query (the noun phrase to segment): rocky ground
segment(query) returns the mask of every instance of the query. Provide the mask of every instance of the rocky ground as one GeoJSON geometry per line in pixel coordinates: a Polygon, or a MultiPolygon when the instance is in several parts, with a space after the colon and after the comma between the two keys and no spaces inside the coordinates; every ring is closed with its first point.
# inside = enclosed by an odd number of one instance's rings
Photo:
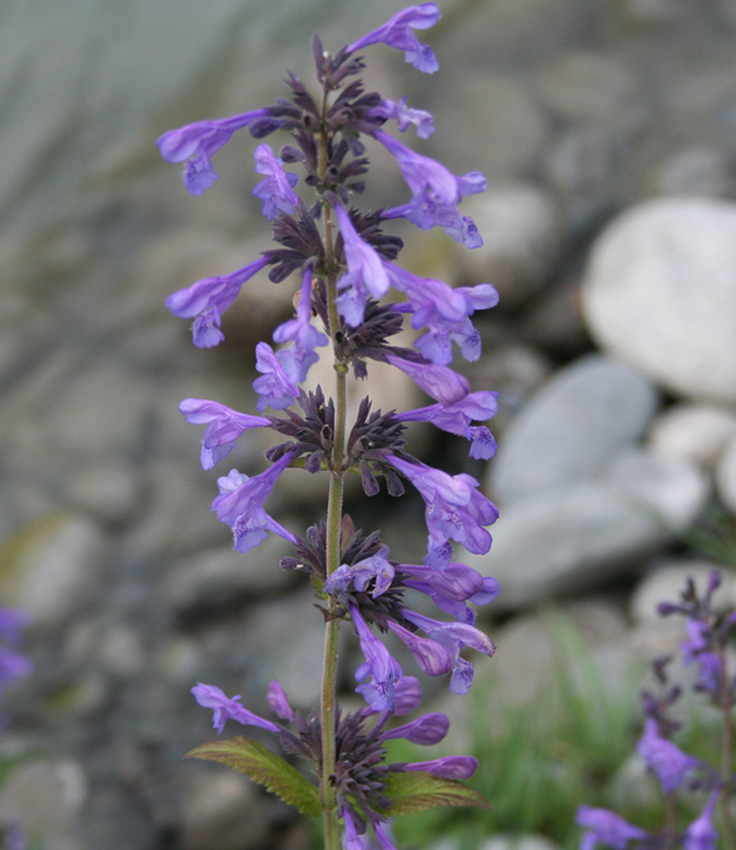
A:
{"type": "MultiPolygon", "coordinates": [[[[68,14],[60,20],[11,5],[0,20],[4,174],[0,183],[0,392],[0,600],[32,612],[27,644],[36,672],[7,696],[14,723],[4,734],[2,752],[24,758],[0,794],[0,816],[18,813],[46,850],[253,850],[303,847],[304,835],[285,808],[227,770],[181,760],[187,749],[211,737],[209,714],[196,706],[188,690],[197,681],[215,682],[258,712],[269,680],[277,676],[297,705],[316,701],[323,627],[298,579],[277,569],[285,544],[274,538],[244,558],[231,550],[229,533],[208,510],[218,473],[203,473],[198,462],[199,429],[184,424],[176,406],[184,396],[207,397],[251,411],[254,344],[290,313],[292,288],[254,279],[226,321],[227,342],[218,350],[195,351],[184,325],[162,307],[167,294],[201,277],[233,271],[267,247],[268,232],[252,197],[251,143],[247,135],[218,154],[219,184],[200,199],[187,198],[175,168],[159,162],[152,140],[171,125],[255,108],[281,95],[283,64],[304,72],[313,27],[336,46],[377,25],[397,9],[393,4],[306,4],[293,28],[280,23],[286,4],[212,4],[207,19],[186,6],[172,23],[163,1],[131,3],[125,19],[116,20],[98,3],[66,0],[68,14]]],[[[692,525],[719,510],[736,514],[736,4],[731,0],[460,0],[439,4],[447,16],[430,39],[443,69],[435,78],[419,79],[385,48],[372,51],[371,84],[434,112],[439,132],[421,148],[459,172],[484,170],[490,191],[466,202],[485,239],[485,247],[469,253],[440,233],[401,232],[412,268],[460,284],[490,281],[498,285],[502,304],[479,322],[485,344],[482,359],[466,369],[475,387],[499,390],[498,455],[487,466],[467,460],[465,447],[416,429],[425,459],[476,475],[502,511],[490,556],[468,561],[502,583],[490,630],[504,677],[518,684],[538,669],[532,610],[549,597],[576,611],[592,643],[611,651],[641,652],[672,640],[651,615],[656,599],[675,596],[684,570],[709,568],[682,543],[692,525]]],[[[378,498],[367,507],[353,493],[348,507],[361,524],[381,527],[395,557],[415,560],[425,544],[421,505],[378,498]]],[[[281,522],[297,530],[311,522],[320,487],[292,477],[269,504],[281,522]]],[[[406,407],[412,388],[375,370],[367,382],[378,407],[406,407]]],[[[377,155],[382,168],[374,203],[402,202],[398,174],[377,155]]],[[[260,470],[263,446],[255,433],[233,460],[248,474],[260,470]]]]}

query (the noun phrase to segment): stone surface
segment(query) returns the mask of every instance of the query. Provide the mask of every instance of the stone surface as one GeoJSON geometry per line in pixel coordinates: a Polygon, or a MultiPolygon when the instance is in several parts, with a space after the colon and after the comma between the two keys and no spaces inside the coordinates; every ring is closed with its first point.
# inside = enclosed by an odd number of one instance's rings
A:
{"type": "Polygon", "coordinates": [[[584,312],[592,335],[602,346],[631,363],[676,394],[693,398],[736,402],[736,205],[725,201],[668,198],[637,205],[613,221],[598,238],[592,252],[586,274],[583,291],[584,312]]]}
{"type": "Polygon", "coordinates": [[[561,370],[536,393],[521,410],[505,433],[497,454],[489,468],[488,489],[500,503],[505,504],[555,488],[591,479],[600,472],[615,451],[643,434],[657,404],[657,394],[648,382],[632,369],[616,360],[589,354],[561,370]]]}
{"type": "Polygon", "coordinates": [[[732,513],[736,514],[736,437],[733,437],[727,445],[723,454],[718,463],[716,473],[716,478],[718,493],[721,499],[732,513]]]}
{"type": "Polygon", "coordinates": [[[560,247],[560,237],[557,210],[551,194],[532,184],[514,183],[505,185],[491,185],[486,192],[471,197],[463,204],[462,211],[473,218],[484,241],[481,247],[472,250],[456,245],[465,279],[474,283],[492,282],[499,292],[501,309],[517,307],[547,283],[560,247]]]}
{"type": "Polygon", "coordinates": [[[658,416],[653,422],[649,434],[649,445],[653,451],[668,457],[693,461],[707,468],[713,467],[730,439],[736,435],[736,412],[726,408],[703,404],[680,403],[671,407],[658,416]]]}

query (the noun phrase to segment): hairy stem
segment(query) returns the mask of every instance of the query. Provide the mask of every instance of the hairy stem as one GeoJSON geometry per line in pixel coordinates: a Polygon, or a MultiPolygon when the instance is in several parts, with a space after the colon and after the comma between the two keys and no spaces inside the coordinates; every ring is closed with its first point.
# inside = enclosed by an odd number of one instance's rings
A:
{"type": "MultiPolygon", "coordinates": [[[[731,775],[733,741],[731,712],[733,706],[724,647],[720,646],[718,652],[720,663],[721,685],[723,720],[722,749],[721,756],[721,776],[725,784],[731,775]]],[[[722,828],[722,834],[724,850],[734,850],[734,831],[729,800],[730,787],[726,783],[721,792],[722,828]]]]}

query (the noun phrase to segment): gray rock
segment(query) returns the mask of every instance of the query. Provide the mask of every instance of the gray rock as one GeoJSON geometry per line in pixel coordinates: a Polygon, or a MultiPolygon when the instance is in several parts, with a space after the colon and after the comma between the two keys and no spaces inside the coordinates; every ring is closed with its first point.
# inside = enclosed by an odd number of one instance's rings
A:
{"type": "Polygon", "coordinates": [[[650,430],[648,442],[652,451],[667,457],[692,461],[708,468],[713,467],[730,439],[736,435],[736,412],[725,408],[699,403],[682,403],[670,407],[654,420],[650,430]]]}
{"type": "Polygon", "coordinates": [[[736,400],[736,205],[724,201],[668,198],[644,203],[627,211],[611,223],[594,244],[583,286],[583,308],[591,333],[599,343],[675,393],[695,398],[732,402],[736,400]]]}
{"type": "Polygon", "coordinates": [[[731,512],[736,514],[736,436],[729,441],[729,442],[723,454],[718,463],[716,473],[716,480],[718,492],[722,500],[731,512]]]}
{"type": "Polygon", "coordinates": [[[505,433],[497,454],[489,469],[488,488],[499,502],[505,504],[555,488],[591,479],[598,474],[615,451],[643,434],[657,404],[657,394],[648,382],[633,370],[618,361],[589,354],[561,370],[540,389],[521,410],[505,433]]]}
{"type": "Polygon", "coordinates": [[[734,187],[734,177],[728,156],[723,151],[702,146],[694,146],[674,153],[661,163],[654,176],[654,185],[657,192],[670,195],[688,195],[721,197],[730,195],[734,187]]]}
{"type": "Polygon", "coordinates": [[[498,289],[501,308],[513,308],[524,302],[547,282],[560,247],[560,236],[556,206],[550,194],[531,184],[514,183],[505,185],[491,185],[486,192],[469,198],[463,205],[462,213],[473,218],[484,241],[481,247],[471,250],[455,244],[465,279],[473,283],[491,282],[498,289]]]}
{"type": "Polygon", "coordinates": [[[492,529],[495,543],[486,557],[462,553],[459,558],[484,574],[494,576],[500,583],[501,593],[494,605],[505,608],[516,608],[533,604],[554,595],[589,590],[635,569],[642,559],[655,553],[669,538],[662,524],[636,508],[617,488],[601,483],[582,483],[549,490],[542,495],[530,496],[506,506],[492,529]]]}
{"type": "Polygon", "coordinates": [[[68,479],[67,498],[74,507],[89,513],[103,522],[118,524],[130,518],[142,500],[144,485],[142,476],[139,471],[121,462],[101,460],[92,464],[85,464],[74,468],[68,479]]]}
{"type": "Polygon", "coordinates": [[[89,519],[72,514],[55,513],[19,530],[6,544],[6,563],[2,582],[4,587],[3,598],[5,602],[28,610],[35,628],[47,629],[61,624],[97,595],[104,573],[103,569],[108,546],[105,538],[97,526],[89,519]]]}
{"type": "Polygon", "coordinates": [[[555,850],[559,846],[554,842],[545,836],[533,834],[517,834],[498,834],[480,844],[478,850],[555,850]]]}

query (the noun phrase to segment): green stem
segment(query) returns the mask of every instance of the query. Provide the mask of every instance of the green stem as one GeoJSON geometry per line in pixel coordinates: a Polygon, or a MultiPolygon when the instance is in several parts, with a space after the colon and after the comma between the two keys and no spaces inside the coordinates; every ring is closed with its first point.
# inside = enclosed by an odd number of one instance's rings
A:
{"type": "MultiPolygon", "coordinates": [[[[732,760],[733,740],[731,718],[732,703],[730,693],[730,682],[727,674],[725,652],[724,648],[720,646],[718,654],[720,662],[721,682],[721,692],[723,696],[723,729],[721,763],[721,776],[724,781],[730,777],[732,760]]],[[[721,791],[722,825],[722,833],[724,850],[734,850],[734,831],[729,802],[730,787],[726,785],[721,791]]]]}
{"type": "MultiPolygon", "coordinates": [[[[322,759],[320,794],[323,807],[324,850],[340,850],[341,844],[335,793],[331,778],[335,772],[336,754],[336,690],[339,620],[331,620],[326,624],[321,705],[322,759]]],[[[331,575],[341,564],[341,533],[344,486],[344,465],[347,400],[346,378],[347,368],[335,355],[334,365],[336,376],[335,408],[336,414],[334,440],[330,468],[330,479],[328,499],[326,549],[326,576],[331,575]]],[[[324,204],[326,279],[329,333],[334,345],[340,324],[336,303],[337,293],[337,278],[332,230],[333,226],[330,206],[324,204]]],[[[327,168],[327,140],[323,134],[320,150],[320,174],[323,179],[327,168]]],[[[323,115],[327,105],[327,93],[325,92],[323,115]]]]}

